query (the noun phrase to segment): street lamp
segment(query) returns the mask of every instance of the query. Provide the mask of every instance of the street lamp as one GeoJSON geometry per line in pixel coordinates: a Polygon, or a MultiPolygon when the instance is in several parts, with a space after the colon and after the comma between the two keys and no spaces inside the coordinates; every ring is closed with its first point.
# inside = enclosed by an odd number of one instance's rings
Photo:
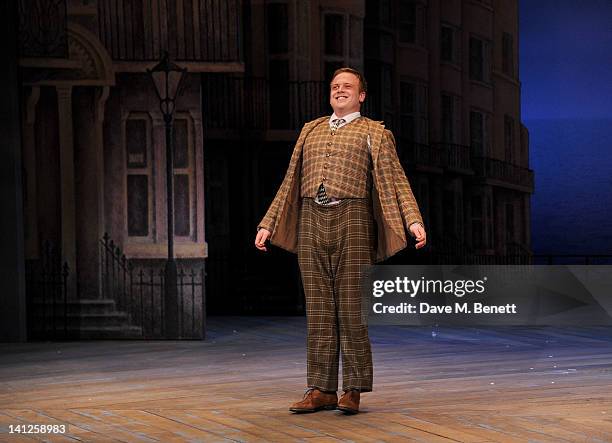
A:
{"type": "Polygon", "coordinates": [[[174,209],[173,205],[174,189],[174,169],[173,162],[174,158],[173,135],[173,117],[176,99],[181,92],[181,87],[186,76],[187,69],[178,66],[170,61],[168,52],[165,51],[160,62],[151,69],[147,69],[147,73],[152,79],[158,98],[165,125],[166,147],[166,179],[167,213],[168,256],[165,268],[165,296],[164,300],[165,322],[165,334],[167,338],[175,338],[179,336],[177,280],[177,266],[174,257],[174,209]]]}

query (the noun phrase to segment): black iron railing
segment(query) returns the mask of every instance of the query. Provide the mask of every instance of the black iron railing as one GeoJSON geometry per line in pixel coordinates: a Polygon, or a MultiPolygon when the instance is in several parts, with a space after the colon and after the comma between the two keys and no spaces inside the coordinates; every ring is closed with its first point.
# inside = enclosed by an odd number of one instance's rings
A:
{"type": "Polygon", "coordinates": [[[532,170],[507,162],[493,158],[473,156],[471,159],[472,166],[477,176],[498,180],[504,182],[513,184],[532,189],[534,185],[534,175],[532,170]]]}
{"type": "Polygon", "coordinates": [[[45,57],[68,58],[67,17],[66,0],[18,0],[19,35],[19,53],[21,57],[45,57]]]}
{"type": "Polygon", "coordinates": [[[285,129],[298,130],[305,122],[324,115],[330,115],[329,98],[329,86],[324,82],[313,81],[297,82],[272,82],[262,78],[245,77],[229,77],[225,75],[208,74],[203,77],[203,123],[207,129],[250,130],[285,129]]]}
{"type": "Polygon", "coordinates": [[[188,2],[178,2],[171,0],[160,0],[152,3],[140,0],[98,0],[98,27],[100,39],[114,60],[137,61],[158,61],[167,50],[172,60],[204,62],[242,62],[242,0],[192,0],[188,2]]]}
{"type": "Polygon", "coordinates": [[[68,315],[67,308],[69,268],[67,262],[63,261],[61,250],[52,242],[47,240],[42,243],[41,259],[26,260],[26,292],[28,327],[28,339],[51,339],[66,338],[68,334],[68,315]]]}
{"type": "Polygon", "coordinates": [[[400,160],[403,165],[419,165],[435,167],[441,167],[441,157],[442,151],[439,146],[435,146],[412,141],[399,137],[397,149],[400,160]]]}
{"type": "Polygon", "coordinates": [[[612,255],[604,254],[583,255],[579,254],[533,254],[533,264],[564,265],[612,265],[612,255]]]}
{"type": "Polygon", "coordinates": [[[438,148],[440,155],[440,164],[443,168],[461,171],[466,171],[471,169],[470,146],[451,143],[432,143],[431,145],[438,148]]]}
{"type": "MultiPolygon", "coordinates": [[[[163,261],[140,261],[128,260],[121,250],[107,234],[100,240],[102,292],[104,298],[114,300],[118,310],[127,312],[131,326],[140,327],[143,338],[165,338],[164,323],[165,276],[163,261]]],[[[179,338],[204,338],[205,311],[205,271],[203,265],[197,265],[188,269],[180,268],[177,277],[177,291],[179,299],[178,315],[179,323],[179,338]]]]}

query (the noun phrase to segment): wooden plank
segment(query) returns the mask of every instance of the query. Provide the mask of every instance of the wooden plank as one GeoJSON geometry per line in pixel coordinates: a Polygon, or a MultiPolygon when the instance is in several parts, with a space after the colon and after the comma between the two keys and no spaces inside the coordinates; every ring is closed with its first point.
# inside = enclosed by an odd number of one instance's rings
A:
{"type": "Polygon", "coordinates": [[[563,427],[563,424],[557,420],[547,420],[545,417],[539,416],[537,417],[516,417],[513,419],[524,428],[530,429],[537,427],[542,432],[547,435],[558,439],[559,442],[564,441],[574,442],[577,441],[589,441],[594,436],[589,432],[581,431],[574,427],[563,427]]]}
{"type": "Polygon", "coordinates": [[[70,435],[62,437],[93,441],[99,436],[124,441],[174,441],[184,439],[211,441],[468,441],[472,442],[583,441],[612,441],[612,351],[605,340],[606,330],[570,330],[566,337],[561,329],[473,330],[446,328],[444,340],[432,340],[427,328],[372,328],[375,383],[374,392],[362,395],[361,414],[346,416],[335,410],[301,415],[289,414],[288,405],[301,397],[305,381],[305,324],[302,318],[231,318],[209,319],[211,337],[206,342],[87,342],[0,344],[0,429],[15,421],[53,420],[70,423],[70,435]]]}
{"type": "Polygon", "coordinates": [[[151,435],[151,430],[155,430],[155,438],[160,441],[173,441],[179,439],[202,439],[205,441],[231,441],[231,440],[215,433],[205,427],[197,426],[190,422],[182,422],[151,411],[131,410],[130,409],[113,411],[116,416],[129,422],[137,422],[142,428],[142,432],[151,435]]]}
{"type": "Polygon", "coordinates": [[[25,434],[9,434],[10,429],[8,425],[13,425],[28,424],[28,422],[15,417],[0,410],[0,436],[2,437],[2,441],[11,442],[27,442],[38,441],[33,435],[25,434]]]}
{"type": "Polygon", "coordinates": [[[506,433],[499,430],[495,430],[480,426],[476,422],[476,420],[466,419],[463,412],[451,415],[447,414],[442,415],[419,411],[416,411],[411,414],[413,417],[428,421],[432,423],[441,423],[445,426],[452,429],[460,429],[471,434],[477,435],[479,439],[483,439],[483,441],[489,441],[499,443],[528,443],[529,440],[522,438],[510,436],[506,433]]]}
{"type": "Polygon", "coordinates": [[[324,437],[324,435],[318,431],[301,426],[292,423],[287,411],[274,411],[256,412],[245,410],[238,410],[232,408],[226,412],[233,417],[258,425],[275,429],[281,429],[292,438],[297,439],[307,438],[324,437]]]}
{"type": "Polygon", "coordinates": [[[202,428],[212,433],[221,437],[236,441],[263,442],[266,440],[259,436],[257,431],[248,426],[235,427],[235,423],[229,423],[218,420],[211,420],[206,411],[192,410],[173,410],[166,409],[155,412],[178,422],[188,423],[202,428]]]}
{"type": "MultiPolygon", "coordinates": [[[[44,415],[48,418],[38,423],[49,423],[50,419],[55,420],[58,424],[61,423],[68,425],[68,431],[65,436],[58,436],[58,438],[65,437],[70,439],[67,441],[93,441],[105,439],[116,441],[110,437],[110,434],[99,433],[90,429],[76,425],[57,416],[50,411],[45,411],[44,415]]],[[[13,423],[17,420],[24,424],[33,422],[27,420],[28,413],[24,410],[13,410],[9,409],[4,412],[5,415],[13,419],[13,423]]],[[[32,440],[38,441],[40,440],[32,436],[32,440]]],[[[64,413],[66,411],[60,411],[60,414],[64,413]]],[[[55,441],[56,436],[54,436],[55,441]]]]}

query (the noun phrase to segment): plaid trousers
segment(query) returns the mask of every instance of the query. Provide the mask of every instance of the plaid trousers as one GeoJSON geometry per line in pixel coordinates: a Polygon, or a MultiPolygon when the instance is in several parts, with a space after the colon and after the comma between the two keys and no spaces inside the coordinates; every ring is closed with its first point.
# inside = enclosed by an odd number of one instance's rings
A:
{"type": "Polygon", "coordinates": [[[342,356],[343,390],[357,389],[364,393],[372,390],[373,369],[371,349],[367,326],[367,317],[362,314],[360,281],[364,268],[373,263],[375,254],[374,245],[374,223],[370,199],[344,199],[338,204],[331,206],[320,206],[310,198],[303,198],[300,211],[298,241],[298,259],[305,293],[307,320],[307,385],[326,391],[336,391],[338,387],[339,356],[342,356]]]}

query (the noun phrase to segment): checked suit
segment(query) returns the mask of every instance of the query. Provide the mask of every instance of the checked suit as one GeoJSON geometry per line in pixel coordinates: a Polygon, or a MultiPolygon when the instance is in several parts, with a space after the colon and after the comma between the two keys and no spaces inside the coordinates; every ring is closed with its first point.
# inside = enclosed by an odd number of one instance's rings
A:
{"type": "Polygon", "coordinates": [[[271,232],[270,243],[297,254],[305,292],[308,330],[307,341],[307,385],[325,391],[336,391],[338,383],[339,360],[342,356],[342,388],[367,392],[372,390],[372,359],[366,319],[362,314],[360,280],[366,266],[390,256],[407,246],[406,230],[413,222],[423,223],[408,181],[397,157],[393,135],[380,123],[361,116],[335,131],[330,131],[328,116],[305,124],[295,146],[286,175],[270,207],[258,226],[271,232]],[[341,200],[338,205],[320,205],[314,201],[321,183],[325,186],[328,195],[341,200]]]}

